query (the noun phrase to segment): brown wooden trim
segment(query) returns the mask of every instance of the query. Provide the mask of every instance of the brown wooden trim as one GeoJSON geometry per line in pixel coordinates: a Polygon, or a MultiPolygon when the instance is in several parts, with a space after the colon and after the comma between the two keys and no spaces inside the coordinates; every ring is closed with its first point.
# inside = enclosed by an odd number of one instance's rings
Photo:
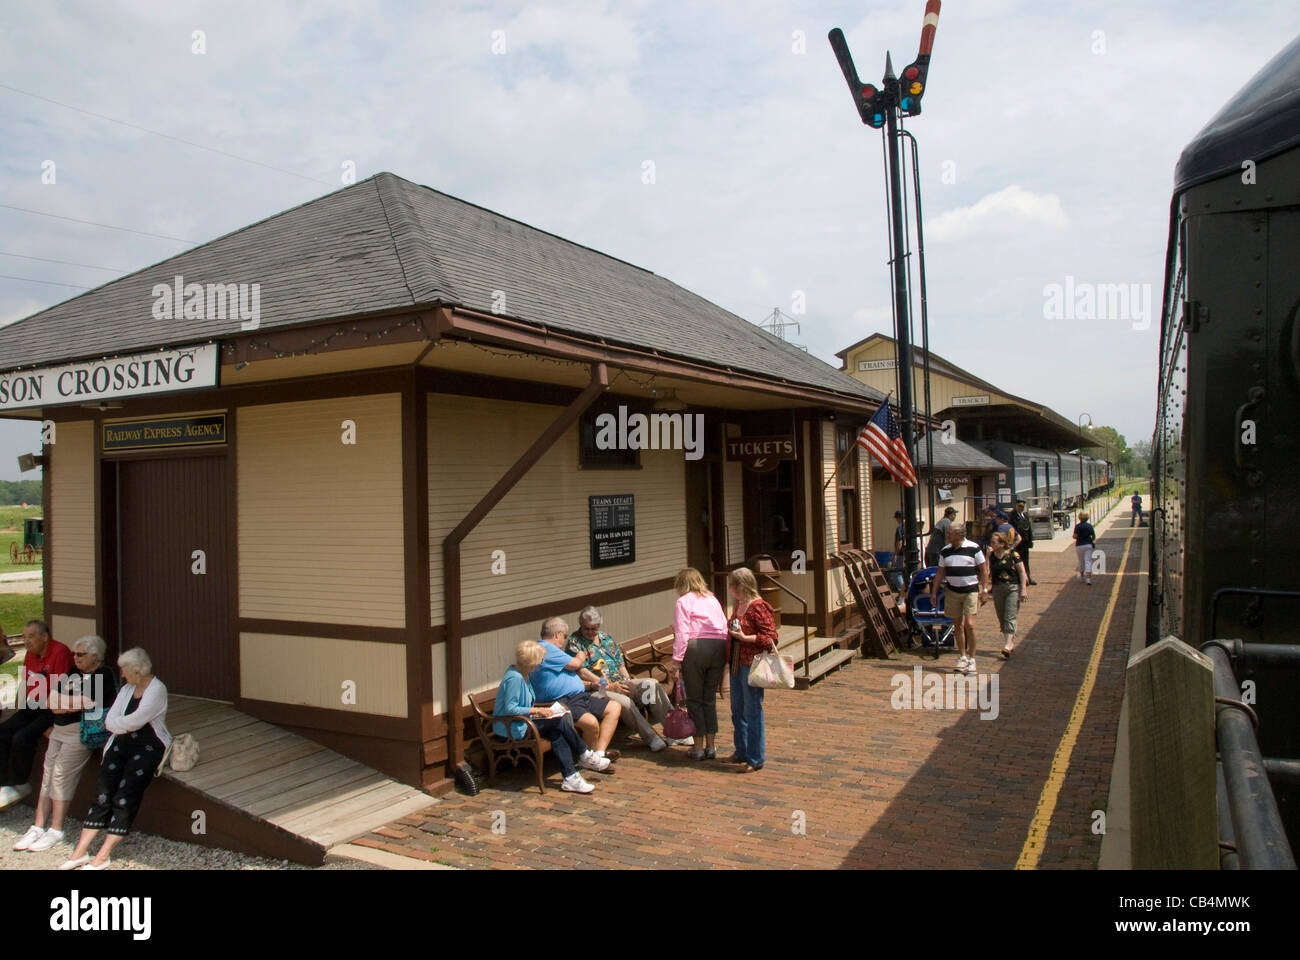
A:
{"type": "Polygon", "coordinates": [[[364,641],[368,642],[406,644],[408,639],[405,628],[272,619],[239,617],[237,621],[239,633],[261,633],[286,636],[312,637],[364,641]]]}
{"type": "Polygon", "coordinates": [[[98,620],[99,608],[94,605],[51,601],[46,599],[46,609],[50,616],[56,615],[92,619],[98,620]]]}
{"type": "Polygon", "coordinates": [[[610,604],[638,598],[669,589],[673,586],[675,578],[671,576],[645,583],[610,589],[596,593],[586,593],[544,603],[483,616],[462,621],[461,628],[462,637],[498,630],[542,620],[550,616],[560,615],[564,612],[578,610],[588,605],[605,606],[610,604]]]}
{"type": "Polygon", "coordinates": [[[112,451],[103,452],[98,448],[103,444],[101,439],[97,444],[97,461],[101,459],[112,462],[121,461],[156,460],[206,456],[226,456],[229,444],[171,449],[162,448],[155,450],[131,451],[116,452],[112,451]]]}
{"type": "Polygon", "coordinates": [[[238,433],[237,412],[231,409],[226,418],[227,440],[227,542],[226,546],[229,565],[227,584],[229,603],[228,621],[234,634],[230,639],[233,646],[234,681],[233,686],[237,697],[242,696],[242,667],[240,621],[240,605],[239,516],[238,433]]]}
{"type": "Polygon", "coordinates": [[[431,739],[433,726],[432,651],[430,640],[430,546],[428,526],[428,398],[412,368],[402,394],[403,418],[403,452],[404,546],[408,711],[412,721],[418,724],[424,739],[431,739]]]}
{"type": "Polygon", "coordinates": [[[415,742],[419,738],[408,718],[318,707],[306,705],[281,703],[238,697],[233,704],[234,708],[272,723],[307,730],[333,731],[367,737],[415,742]]]}
{"type": "Polygon", "coordinates": [[[274,358],[275,352],[321,354],[345,350],[404,343],[436,341],[438,337],[433,311],[404,308],[352,319],[342,318],[328,321],[234,334],[224,338],[221,343],[221,365],[229,367],[241,363],[274,358]],[[320,342],[324,335],[329,337],[329,343],[320,342]]]}

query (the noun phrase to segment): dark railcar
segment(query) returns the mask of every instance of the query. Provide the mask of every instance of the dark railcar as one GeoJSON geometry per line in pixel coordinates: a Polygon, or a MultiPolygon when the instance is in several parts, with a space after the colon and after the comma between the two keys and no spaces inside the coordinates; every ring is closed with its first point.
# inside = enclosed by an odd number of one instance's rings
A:
{"type": "MultiPolygon", "coordinates": [[[[1197,648],[1212,638],[1240,638],[1248,642],[1300,643],[1300,598],[1271,593],[1300,591],[1300,578],[1289,541],[1300,531],[1300,331],[1300,42],[1298,38],[1277,55],[1218,113],[1182,153],[1175,172],[1161,322],[1157,417],[1153,443],[1152,519],[1148,643],[1173,634],[1197,648]]],[[[1300,689],[1295,672],[1277,671],[1256,676],[1261,748],[1265,756],[1300,758],[1300,689]]],[[[1276,784],[1277,797],[1294,846],[1300,834],[1300,791],[1276,784]]]]}

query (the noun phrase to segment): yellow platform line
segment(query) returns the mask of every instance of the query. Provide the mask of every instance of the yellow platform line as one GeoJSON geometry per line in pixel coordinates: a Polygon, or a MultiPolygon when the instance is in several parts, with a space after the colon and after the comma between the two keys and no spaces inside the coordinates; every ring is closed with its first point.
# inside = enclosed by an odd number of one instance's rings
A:
{"type": "MultiPolygon", "coordinates": [[[[1109,599],[1095,638],[1090,658],[1064,733],[1054,755],[1048,778],[1044,785],[1025,841],[1016,864],[1016,869],[1036,869],[1044,849],[1047,833],[1082,725],[1094,686],[1107,632],[1117,601],[1122,576],[1116,576],[1112,585],[1109,599]]],[[[1126,569],[1134,535],[1139,528],[1133,528],[1126,540],[1119,570],[1121,575],[1126,569]]]]}

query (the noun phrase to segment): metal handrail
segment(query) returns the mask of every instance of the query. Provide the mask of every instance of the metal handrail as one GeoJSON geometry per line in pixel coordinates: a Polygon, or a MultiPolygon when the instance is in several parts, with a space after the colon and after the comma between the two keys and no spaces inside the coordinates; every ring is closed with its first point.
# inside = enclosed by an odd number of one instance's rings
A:
{"type": "Polygon", "coordinates": [[[768,581],[800,603],[803,608],[803,626],[804,636],[803,641],[804,651],[803,666],[805,679],[809,678],[809,639],[808,616],[808,605],[806,600],[795,593],[771,575],[766,573],[762,573],[758,576],[768,581]]]}
{"type": "Polygon", "coordinates": [[[1255,730],[1256,718],[1253,711],[1241,701],[1241,688],[1235,672],[1232,641],[1212,640],[1202,645],[1201,651],[1212,662],[1215,702],[1215,731],[1234,836],[1233,840],[1241,867],[1248,869],[1297,869],[1267,773],[1255,730]]]}

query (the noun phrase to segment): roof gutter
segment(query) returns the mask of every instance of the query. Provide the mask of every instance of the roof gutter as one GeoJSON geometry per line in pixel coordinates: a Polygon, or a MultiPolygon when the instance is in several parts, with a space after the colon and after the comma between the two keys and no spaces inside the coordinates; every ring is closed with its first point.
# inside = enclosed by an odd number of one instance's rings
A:
{"type": "Polygon", "coordinates": [[[462,542],[559,439],[593,404],[610,384],[605,362],[591,364],[589,385],[559,415],[443,540],[444,617],[445,629],[449,761],[452,771],[464,766],[464,735],[462,713],[463,688],[462,659],[462,604],[460,547],[462,542]]]}

